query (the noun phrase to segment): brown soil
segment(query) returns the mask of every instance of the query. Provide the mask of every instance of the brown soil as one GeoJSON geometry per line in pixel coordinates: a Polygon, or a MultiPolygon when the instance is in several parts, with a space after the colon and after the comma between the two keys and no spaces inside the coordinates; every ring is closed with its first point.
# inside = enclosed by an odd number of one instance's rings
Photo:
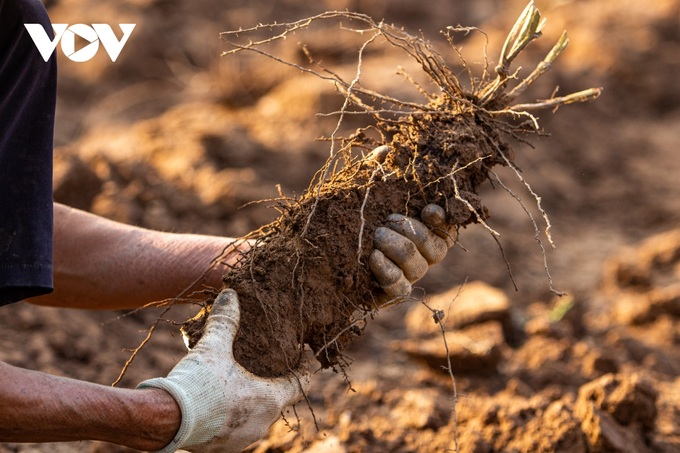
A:
{"type": "MultiPolygon", "coordinates": [[[[561,94],[589,86],[606,87],[597,103],[561,109],[558,115],[543,113],[539,119],[552,138],[532,140],[535,148],[516,146],[515,159],[550,214],[557,248],[547,254],[556,288],[571,294],[561,299],[551,295],[530,222],[504,192],[485,185],[480,192],[512,268],[518,291],[514,288],[497,245],[484,228],[475,224],[460,232],[459,245],[418,284],[429,305],[445,311],[448,343],[458,394],[455,416],[451,377],[439,368],[446,360],[441,331],[428,310],[415,302],[381,311],[366,331],[346,348],[352,391],[342,376],[327,370],[315,373],[309,397],[318,425],[305,407],[298,407],[300,432],[279,421],[252,452],[439,452],[454,449],[454,429],[460,451],[467,452],[676,452],[680,451],[680,335],[678,313],[680,190],[677,145],[680,141],[680,1],[645,2],[601,0],[588,2],[536,2],[548,19],[545,46],[564,29],[570,30],[571,46],[536,89],[548,94],[558,84],[561,94]]],[[[490,57],[525,2],[441,1],[242,1],[150,2],[140,1],[109,4],[66,0],[54,2],[50,9],[54,23],[131,22],[139,25],[115,64],[103,60],[79,65],[62,58],[55,158],[56,199],[113,219],[164,230],[240,236],[275,220],[279,213],[265,204],[242,206],[253,200],[276,198],[278,183],[285,194],[302,194],[327,157],[327,143],[313,140],[332,131],[336,121],[315,114],[339,109],[338,97],[327,84],[261,59],[218,59],[217,32],[263,22],[293,20],[331,8],[359,10],[431,35],[451,24],[478,25],[488,33],[490,57]]],[[[0,356],[8,363],[105,384],[114,382],[132,347],[138,346],[157,311],[132,314],[56,310],[18,304],[0,310],[0,356]]],[[[186,351],[174,325],[167,324],[137,358],[121,385],[133,386],[143,379],[166,374],[186,351]]],[[[387,77],[404,61],[376,52],[366,59],[365,77],[383,93],[409,89],[387,77]]],[[[120,452],[128,450],[96,441],[45,445],[0,444],[0,452],[120,452]]],[[[338,40],[336,33],[320,30],[313,41],[315,53],[341,65],[355,63],[354,44],[338,40]]],[[[473,33],[463,43],[464,51],[478,56],[485,38],[473,33]]],[[[171,314],[178,322],[190,317],[197,308],[187,306],[171,314]]],[[[519,194],[523,188],[499,167],[498,175],[519,194]]],[[[528,60],[541,59],[547,49],[538,45],[529,49],[528,60]]],[[[300,53],[294,38],[282,45],[293,58],[300,53]]],[[[296,426],[296,414],[289,412],[287,421],[296,426]]]]}
{"type": "MultiPolygon", "coordinates": [[[[379,123],[377,129],[392,130],[392,150],[381,163],[370,157],[349,160],[343,168],[311,188],[298,200],[278,207],[284,214],[266,228],[259,238],[260,244],[241,259],[240,265],[224,276],[225,286],[236,290],[240,297],[242,312],[241,326],[235,342],[235,357],[247,369],[261,376],[280,376],[299,364],[303,345],[308,345],[324,368],[344,364],[342,352],[381,305],[381,293],[367,266],[374,232],[392,212],[418,217],[427,203],[446,207],[448,223],[459,228],[487,217],[477,195],[480,185],[487,180],[489,168],[505,163],[502,156],[512,156],[512,151],[501,141],[498,129],[489,117],[450,100],[449,105],[441,105],[441,114],[413,116],[395,126],[379,123]]],[[[191,325],[191,345],[201,337],[191,325]]]]}

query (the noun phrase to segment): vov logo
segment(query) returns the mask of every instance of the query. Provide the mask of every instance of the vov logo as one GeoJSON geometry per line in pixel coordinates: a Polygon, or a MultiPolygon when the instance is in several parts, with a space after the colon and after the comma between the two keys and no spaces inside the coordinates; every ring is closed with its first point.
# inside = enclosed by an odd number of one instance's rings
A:
{"type": "Polygon", "coordinates": [[[99,49],[100,41],[112,62],[115,62],[131,34],[137,24],[118,24],[124,35],[119,41],[109,24],[94,24],[90,25],[82,24],[53,24],[55,39],[50,38],[41,24],[30,23],[24,25],[45,62],[49,59],[60,40],[62,50],[66,57],[75,62],[83,62],[88,61],[95,56],[99,49]],[[88,42],[88,44],[76,51],[76,35],[88,42]]]}

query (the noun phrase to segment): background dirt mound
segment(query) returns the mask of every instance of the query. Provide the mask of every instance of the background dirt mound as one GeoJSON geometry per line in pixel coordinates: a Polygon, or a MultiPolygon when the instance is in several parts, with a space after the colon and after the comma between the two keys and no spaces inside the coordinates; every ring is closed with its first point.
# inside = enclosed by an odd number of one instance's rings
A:
{"type": "MultiPolygon", "coordinates": [[[[451,314],[450,352],[458,388],[457,423],[459,451],[680,452],[680,333],[678,308],[680,200],[678,145],[680,138],[680,4],[679,0],[644,2],[601,0],[582,2],[545,0],[536,4],[549,21],[543,38],[526,55],[535,62],[565,27],[572,42],[554,69],[539,82],[547,97],[556,84],[562,94],[588,86],[606,87],[598,102],[541,115],[541,123],[553,136],[516,150],[517,162],[550,214],[558,248],[548,254],[556,288],[570,292],[567,298],[555,299],[548,291],[541,257],[525,214],[498,190],[482,194],[520,290],[515,291],[495,242],[483,228],[467,228],[460,236],[461,244],[419,284],[455,314],[457,286],[462,284],[461,307],[465,291],[488,291],[490,299],[507,298],[506,304],[485,307],[461,325],[451,314]]],[[[111,218],[163,230],[240,236],[277,215],[263,203],[240,208],[245,203],[277,194],[276,183],[287,193],[300,193],[328,154],[327,144],[314,139],[331,132],[335,120],[314,115],[335,110],[339,101],[329,86],[284,67],[259,59],[220,59],[217,32],[264,22],[296,19],[331,8],[357,10],[435,37],[446,25],[475,25],[487,32],[491,60],[496,56],[500,40],[524,5],[523,1],[470,0],[466,1],[256,0],[173,2],[137,0],[101,4],[76,0],[50,1],[53,23],[138,23],[116,64],[104,56],[79,65],[61,57],[55,162],[57,199],[111,218]]],[[[438,367],[447,357],[438,327],[417,331],[403,320],[431,313],[419,304],[383,312],[350,351],[352,392],[338,375],[325,371],[315,376],[310,397],[319,428],[318,432],[307,409],[300,407],[301,431],[297,434],[280,422],[254,450],[260,452],[444,451],[455,446],[451,378],[438,367]]],[[[128,355],[122,349],[136,346],[156,313],[149,311],[119,318],[120,313],[86,313],[18,305],[3,308],[0,320],[0,357],[10,363],[107,384],[113,382],[128,355]]],[[[140,355],[122,383],[131,387],[143,379],[166,373],[185,353],[175,327],[167,326],[140,355]]],[[[316,53],[329,61],[352,65],[357,57],[350,43],[339,42],[333,30],[320,30],[312,41],[316,53]]],[[[378,53],[370,55],[371,83],[387,91],[404,89],[390,76],[402,62],[378,53]]],[[[0,445],[0,451],[126,451],[121,448],[94,442],[47,445],[0,445]]],[[[485,36],[472,33],[461,42],[464,53],[480,58],[485,36]]],[[[286,40],[283,55],[300,58],[296,40],[286,40]]],[[[179,310],[173,314],[182,321],[189,313],[179,310]]]]}

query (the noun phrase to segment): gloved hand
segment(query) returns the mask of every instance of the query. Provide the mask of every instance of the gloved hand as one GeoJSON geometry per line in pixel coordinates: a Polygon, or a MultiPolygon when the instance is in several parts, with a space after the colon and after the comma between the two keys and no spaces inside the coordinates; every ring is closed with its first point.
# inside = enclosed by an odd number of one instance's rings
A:
{"type": "Polygon", "coordinates": [[[399,214],[392,214],[388,216],[385,225],[377,228],[374,237],[374,249],[369,258],[369,264],[370,268],[386,295],[392,300],[410,295],[412,288],[412,284],[424,276],[430,266],[443,260],[448,250],[455,242],[457,234],[454,228],[450,230],[444,227],[446,216],[444,208],[430,203],[421,212],[422,222],[410,217],[399,214]]]}
{"type": "MultiPolygon", "coordinates": [[[[424,207],[420,214],[421,221],[399,214],[388,215],[385,225],[377,228],[374,235],[374,249],[369,257],[369,266],[389,300],[407,297],[411,292],[413,283],[423,277],[430,266],[443,260],[449,248],[453,246],[457,238],[457,229],[446,224],[446,211],[438,205],[430,204],[424,207]]],[[[382,163],[389,152],[389,146],[380,146],[373,151],[370,158],[382,163]]]]}
{"type": "Polygon", "coordinates": [[[239,326],[240,314],[238,297],[235,291],[227,288],[218,295],[206,324],[203,336],[196,346],[174,367],[166,378],[156,378],[142,382],[137,388],[160,388],[170,393],[178,403],[182,414],[181,425],[174,439],[161,452],[169,452],[184,449],[194,452],[240,452],[253,442],[262,438],[273,423],[278,419],[283,408],[301,400],[310,383],[309,371],[305,369],[298,370],[294,375],[281,378],[261,378],[250,373],[235,361],[232,350],[233,342],[239,326]]]}

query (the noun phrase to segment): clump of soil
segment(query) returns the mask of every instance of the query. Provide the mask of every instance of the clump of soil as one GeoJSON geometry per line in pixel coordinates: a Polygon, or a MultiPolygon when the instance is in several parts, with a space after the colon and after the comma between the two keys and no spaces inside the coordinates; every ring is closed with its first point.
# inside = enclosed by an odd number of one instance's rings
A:
{"type": "MultiPolygon", "coordinates": [[[[362,49],[379,37],[396,46],[403,47],[410,56],[416,59],[442,92],[427,95],[427,103],[420,105],[404,102],[362,89],[359,83],[347,83],[338,76],[334,78],[346,102],[340,117],[352,106],[373,117],[374,124],[350,137],[332,140],[333,146],[340,145],[340,151],[333,152],[306,192],[297,199],[279,199],[277,206],[282,216],[249,237],[257,243],[224,278],[224,287],[236,290],[241,301],[241,326],[233,349],[237,361],[253,373],[263,376],[277,376],[287,373],[298,365],[304,345],[309,346],[323,367],[344,366],[343,351],[354,336],[360,334],[368,319],[388,302],[367,266],[374,232],[392,212],[418,218],[425,205],[436,204],[445,208],[449,230],[484,221],[489,216],[478,195],[480,186],[490,179],[494,165],[512,165],[513,151],[506,141],[519,131],[526,131],[526,124],[513,125],[508,122],[508,115],[534,117],[510,106],[514,98],[513,92],[506,94],[509,64],[525,45],[540,35],[540,16],[531,2],[508,37],[495,78],[472,82],[473,90],[464,89],[454,73],[430,44],[401,30],[353,13],[328,13],[311,19],[343,18],[361,21],[375,32],[362,49]],[[378,158],[365,152],[382,143],[390,143],[390,153],[378,158]],[[391,103],[385,114],[375,106],[391,103]]],[[[207,308],[184,327],[192,345],[199,340],[207,308]]],[[[552,106],[591,98],[600,92],[556,99],[530,107],[552,106]]],[[[287,25],[286,32],[299,28],[307,20],[287,25]]],[[[253,50],[252,43],[236,50],[253,50]]]]}
{"type": "Polygon", "coordinates": [[[485,216],[476,193],[479,185],[486,180],[489,167],[502,161],[497,152],[507,148],[493,127],[472,117],[442,118],[427,116],[401,125],[392,142],[393,150],[382,164],[367,158],[356,160],[295,202],[283,207],[284,212],[275,224],[270,225],[256,247],[242,259],[241,265],[225,276],[225,286],[237,290],[242,306],[242,326],[235,342],[235,354],[238,361],[259,374],[283,374],[295,359],[302,343],[310,346],[323,366],[328,367],[338,363],[341,352],[353,335],[360,333],[361,325],[354,316],[355,312],[369,313],[380,306],[380,291],[366,264],[371,251],[374,230],[393,212],[418,216],[425,204],[432,203],[447,207],[449,221],[461,227],[485,216]],[[460,192],[462,201],[450,199],[456,191],[460,192]],[[456,163],[467,168],[455,172],[456,163]],[[476,215],[468,206],[474,206],[476,215]]]}

